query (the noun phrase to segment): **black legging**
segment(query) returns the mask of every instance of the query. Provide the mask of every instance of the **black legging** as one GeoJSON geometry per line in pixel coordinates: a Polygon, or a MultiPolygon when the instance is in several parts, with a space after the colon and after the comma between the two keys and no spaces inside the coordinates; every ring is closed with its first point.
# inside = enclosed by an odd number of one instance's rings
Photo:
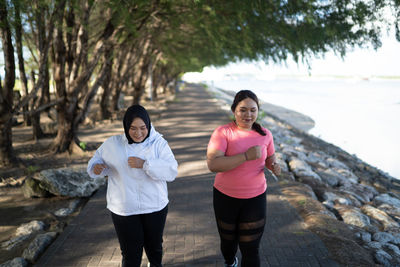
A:
{"type": "Polygon", "coordinates": [[[253,198],[247,199],[240,199],[231,197],[224,194],[214,188],[213,193],[213,198],[214,210],[221,242],[221,250],[226,264],[232,264],[237,251],[238,245],[242,254],[241,267],[256,267],[260,266],[259,247],[260,241],[263,234],[266,218],[266,192],[253,198]]]}
{"type": "Polygon", "coordinates": [[[168,205],[160,211],[152,213],[127,216],[121,216],[111,213],[112,218],[120,245],[122,256],[122,267],[140,267],[144,247],[147,257],[152,267],[162,267],[162,244],[163,240],[162,238],[168,209],[168,205]]]}

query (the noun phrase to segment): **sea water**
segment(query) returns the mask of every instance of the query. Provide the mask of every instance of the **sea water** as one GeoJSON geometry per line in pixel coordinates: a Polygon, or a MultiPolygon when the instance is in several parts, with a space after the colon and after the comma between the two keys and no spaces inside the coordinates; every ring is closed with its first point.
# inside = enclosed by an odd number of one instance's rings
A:
{"type": "Polygon", "coordinates": [[[315,126],[309,133],[337,146],[354,155],[373,166],[377,167],[395,178],[400,179],[400,79],[386,79],[336,78],[286,77],[265,80],[245,78],[210,81],[212,85],[219,88],[235,91],[246,89],[253,90],[262,101],[281,106],[307,115],[315,121],[315,126]]]}

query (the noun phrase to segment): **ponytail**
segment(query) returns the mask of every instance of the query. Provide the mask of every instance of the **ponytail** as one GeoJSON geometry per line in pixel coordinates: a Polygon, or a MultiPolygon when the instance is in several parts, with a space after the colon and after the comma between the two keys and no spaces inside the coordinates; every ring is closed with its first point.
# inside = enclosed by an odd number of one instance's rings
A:
{"type": "Polygon", "coordinates": [[[255,122],[254,122],[252,126],[252,129],[256,131],[258,133],[263,136],[267,136],[266,135],[265,131],[264,131],[259,123],[255,122]]]}

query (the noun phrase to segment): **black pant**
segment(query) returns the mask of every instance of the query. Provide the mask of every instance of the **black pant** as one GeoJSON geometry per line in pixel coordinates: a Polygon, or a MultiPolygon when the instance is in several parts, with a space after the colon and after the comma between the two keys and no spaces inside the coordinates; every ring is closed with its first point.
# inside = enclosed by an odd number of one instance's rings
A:
{"type": "Polygon", "coordinates": [[[144,247],[147,257],[152,267],[157,267],[162,266],[162,254],[163,250],[162,245],[163,240],[162,237],[168,210],[168,206],[159,211],[154,213],[126,216],[122,216],[112,213],[111,214],[120,245],[122,256],[122,267],[140,267],[144,247]]]}
{"type": "Polygon", "coordinates": [[[242,254],[241,267],[256,267],[260,266],[259,247],[260,241],[263,234],[266,218],[266,192],[253,198],[247,199],[240,199],[231,197],[224,194],[214,188],[213,193],[213,200],[214,210],[221,242],[221,250],[226,264],[232,264],[239,245],[239,247],[242,254]]]}

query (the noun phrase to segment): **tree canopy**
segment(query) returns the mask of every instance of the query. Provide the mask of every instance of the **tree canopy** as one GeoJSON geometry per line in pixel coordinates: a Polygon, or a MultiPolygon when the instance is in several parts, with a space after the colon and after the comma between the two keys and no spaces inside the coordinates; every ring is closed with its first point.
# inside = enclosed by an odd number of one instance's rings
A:
{"type": "Polygon", "coordinates": [[[79,141],[76,134],[78,128],[87,115],[96,96],[101,98],[101,117],[106,118],[118,107],[117,102],[121,92],[132,95],[134,103],[139,103],[144,93],[147,81],[152,80],[154,97],[186,72],[201,71],[206,65],[222,66],[230,62],[242,60],[284,61],[290,56],[296,60],[306,60],[315,55],[320,55],[332,50],[341,56],[354,46],[379,48],[381,36],[389,27],[395,27],[396,37],[400,42],[400,0],[232,0],[226,1],[204,0],[137,0],[133,1],[119,0],[0,0],[0,22],[1,52],[4,62],[4,73],[0,83],[0,160],[3,165],[13,162],[11,130],[13,118],[19,114],[24,114],[24,123],[32,125],[35,138],[41,138],[40,113],[55,109],[57,114],[58,133],[51,148],[56,152],[73,151],[79,141]],[[17,103],[12,97],[16,89],[20,90],[22,97],[17,103]],[[55,88],[54,95],[50,91],[51,86],[55,88]]]}

